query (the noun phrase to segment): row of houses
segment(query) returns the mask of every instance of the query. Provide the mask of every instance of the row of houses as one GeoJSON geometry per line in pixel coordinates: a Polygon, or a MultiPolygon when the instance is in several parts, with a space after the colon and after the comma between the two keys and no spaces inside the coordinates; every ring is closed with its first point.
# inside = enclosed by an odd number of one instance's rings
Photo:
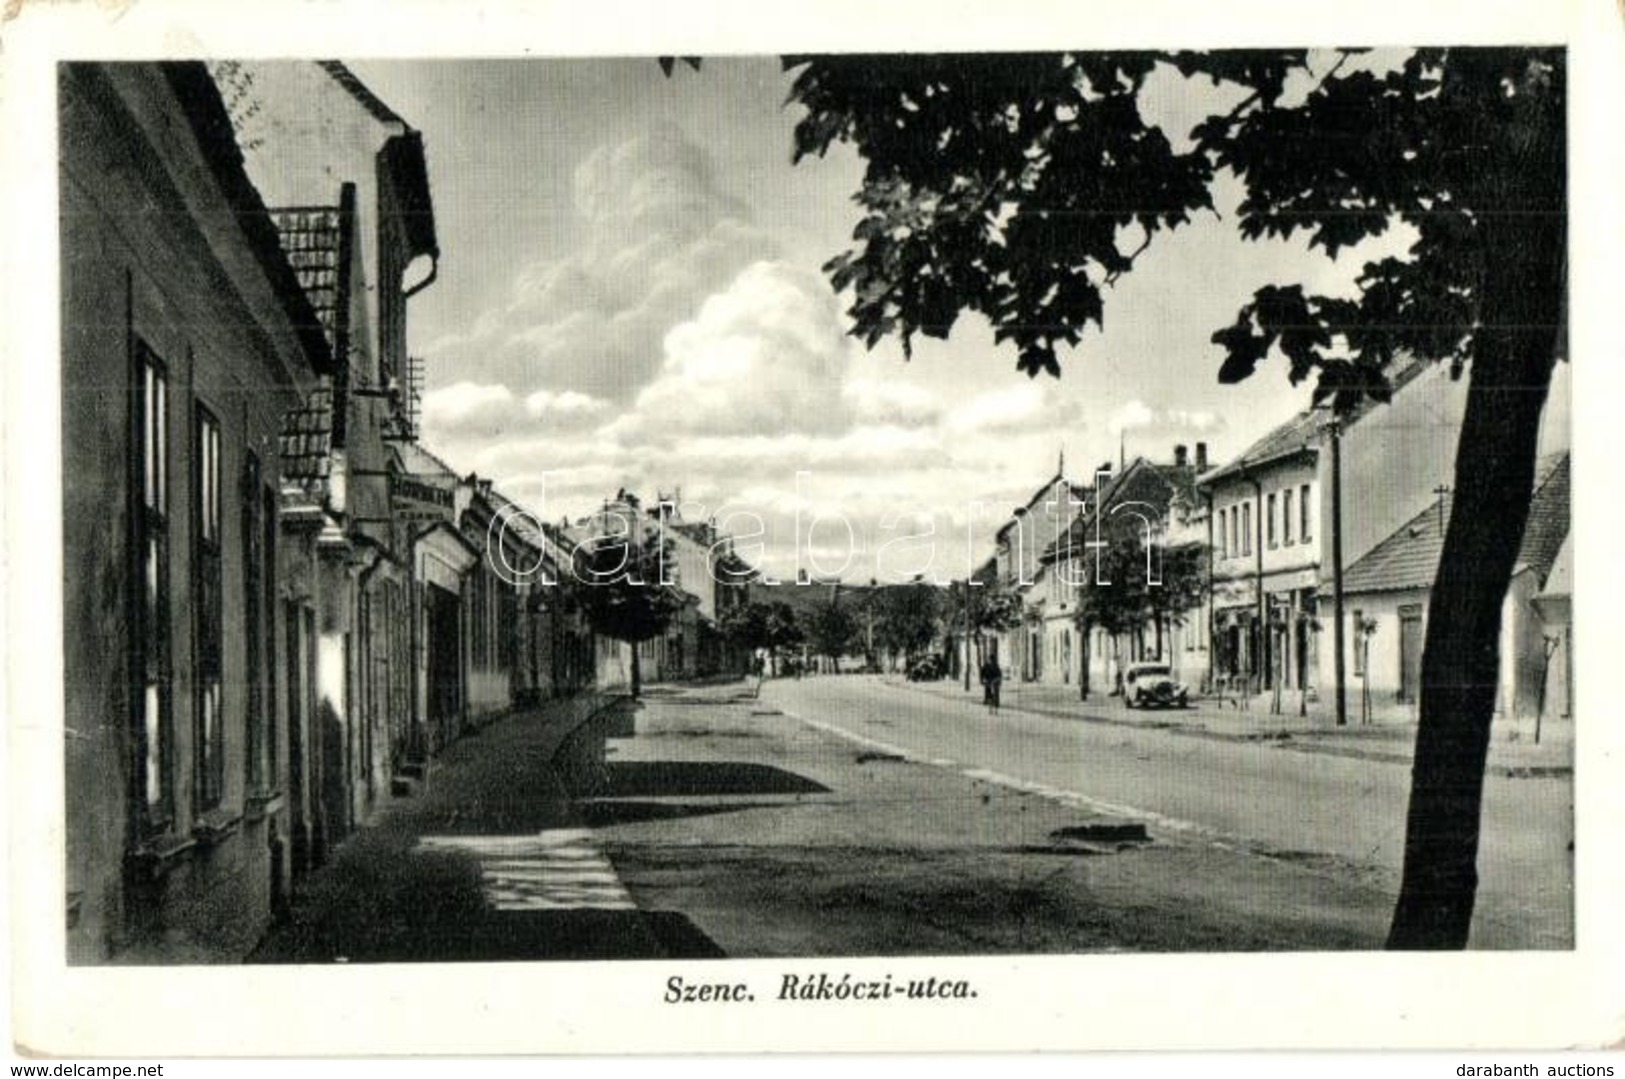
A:
{"type": "MultiPolygon", "coordinates": [[[[1169,459],[1138,457],[1101,465],[1088,479],[1068,478],[1061,467],[1002,526],[976,580],[1019,594],[1025,615],[1018,626],[1000,627],[986,642],[1009,679],[1112,690],[1124,664],[1144,660],[1165,661],[1179,678],[1200,691],[1266,712],[1330,702],[1336,670],[1334,527],[1341,531],[1345,679],[1352,708],[1362,698],[1399,715],[1417,699],[1429,596],[1449,518],[1450,492],[1466,388],[1445,366],[1417,362],[1397,371],[1391,403],[1370,403],[1334,421],[1328,410],[1307,409],[1271,430],[1230,461],[1209,463],[1206,444],[1175,446],[1169,459]],[[1138,533],[1160,556],[1198,551],[1200,586],[1168,599],[1176,606],[1130,629],[1092,625],[1079,609],[1079,584],[1096,571],[1100,524],[1126,515],[1144,522],[1138,533]],[[1343,495],[1342,513],[1333,513],[1334,468],[1343,495]]],[[[1524,541],[1504,609],[1498,714],[1508,719],[1567,718],[1571,713],[1570,604],[1572,565],[1568,436],[1562,420],[1548,417],[1524,541]]]]}
{"type": "Polygon", "coordinates": [[[629,647],[594,635],[564,582],[578,539],[525,513],[481,476],[457,473],[418,442],[416,406],[421,367],[405,351],[408,301],[436,281],[440,258],[422,136],[339,63],[71,63],[60,66],[66,934],[70,962],[210,961],[243,957],[287,904],[294,884],[391,797],[411,794],[435,755],[461,734],[516,706],[562,700],[552,716],[585,715],[625,683],[629,647]]]}

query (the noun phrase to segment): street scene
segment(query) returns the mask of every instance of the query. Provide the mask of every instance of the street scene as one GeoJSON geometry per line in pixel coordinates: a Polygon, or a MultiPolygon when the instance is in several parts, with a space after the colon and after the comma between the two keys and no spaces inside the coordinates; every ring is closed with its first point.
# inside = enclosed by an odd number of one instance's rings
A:
{"type": "Polygon", "coordinates": [[[477,60],[72,62],[59,65],[67,962],[77,965],[287,964],[1374,950],[1569,950],[1575,946],[1573,586],[1562,49],[1401,49],[477,60]]]}

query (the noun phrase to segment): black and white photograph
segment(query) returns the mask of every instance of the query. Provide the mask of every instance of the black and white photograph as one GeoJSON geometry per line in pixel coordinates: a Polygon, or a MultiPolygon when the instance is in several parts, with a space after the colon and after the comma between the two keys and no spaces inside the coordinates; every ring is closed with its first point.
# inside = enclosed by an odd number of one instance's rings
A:
{"type": "Polygon", "coordinates": [[[51,537],[60,701],[60,804],[37,804],[60,868],[56,910],[29,908],[69,979],[238,967],[242,978],[419,977],[635,975],[637,1006],[739,1025],[805,1008],[971,1015],[1001,989],[992,960],[1377,954],[1577,957],[1577,747],[1608,718],[1608,647],[1575,656],[1575,529],[1608,510],[1610,460],[1573,454],[1574,367],[1601,363],[1570,329],[1575,254],[1573,49],[1561,39],[1407,36],[1401,23],[1379,45],[1328,40],[1117,48],[1035,32],[1032,48],[845,47],[446,55],[438,49],[289,54],[170,41],[163,56],[55,55],[51,64],[55,275],[52,435],[60,449],[51,537]]]}

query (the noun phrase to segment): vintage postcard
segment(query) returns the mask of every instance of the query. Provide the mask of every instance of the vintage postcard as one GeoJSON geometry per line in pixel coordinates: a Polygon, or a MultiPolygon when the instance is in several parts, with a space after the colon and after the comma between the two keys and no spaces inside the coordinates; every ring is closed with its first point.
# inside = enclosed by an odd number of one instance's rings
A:
{"type": "Polygon", "coordinates": [[[7,128],[6,453],[15,1045],[48,1055],[1598,1047],[1620,1039],[1620,725],[1611,721],[1607,540],[1620,231],[1621,12],[1608,4],[1310,8],[1281,23],[1264,4],[1213,11],[1169,2],[1075,11],[1041,3],[745,14],[723,5],[269,4],[233,11],[144,2],[11,8],[0,28],[7,128]]]}

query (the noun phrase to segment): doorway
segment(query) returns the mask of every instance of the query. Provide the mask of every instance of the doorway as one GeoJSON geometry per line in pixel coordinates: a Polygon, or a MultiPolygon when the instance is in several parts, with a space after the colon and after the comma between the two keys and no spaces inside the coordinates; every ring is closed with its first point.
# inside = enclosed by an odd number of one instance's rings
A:
{"type": "Polygon", "coordinates": [[[427,704],[431,743],[437,751],[449,741],[460,720],[463,695],[461,680],[461,643],[458,596],[431,583],[425,590],[427,633],[427,704]]]}
{"type": "Polygon", "coordinates": [[[1423,642],[1422,608],[1420,604],[1400,606],[1399,611],[1400,679],[1398,699],[1405,701],[1416,701],[1419,692],[1423,642]]]}

